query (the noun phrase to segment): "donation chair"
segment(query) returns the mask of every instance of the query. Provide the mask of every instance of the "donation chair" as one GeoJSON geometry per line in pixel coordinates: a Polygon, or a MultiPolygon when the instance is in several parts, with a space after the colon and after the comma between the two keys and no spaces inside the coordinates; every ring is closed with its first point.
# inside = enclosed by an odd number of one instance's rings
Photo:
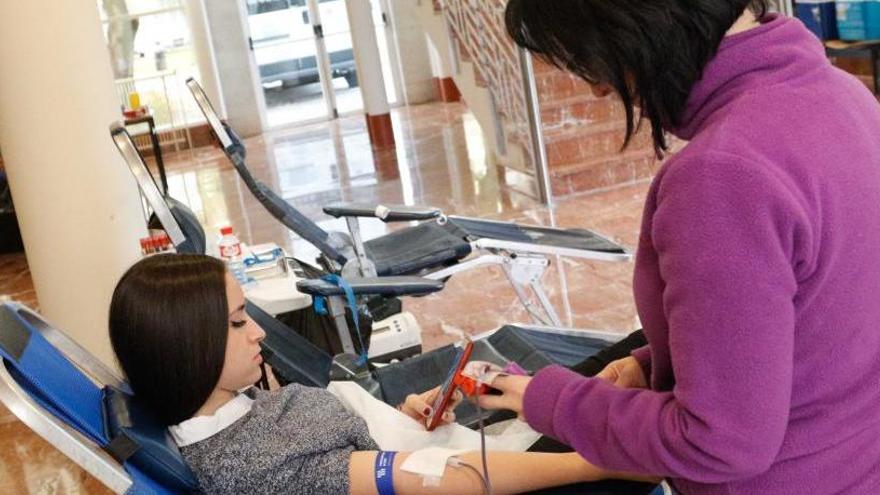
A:
{"type": "Polygon", "coordinates": [[[27,426],[94,477],[116,493],[155,495],[198,492],[198,482],[182,458],[169,432],[138,407],[125,383],[90,354],[26,307],[13,303],[0,304],[0,401],[27,426]]]}
{"type": "Polygon", "coordinates": [[[487,265],[501,267],[517,296],[536,323],[560,326],[561,321],[541,284],[542,276],[549,266],[551,256],[562,256],[588,260],[622,262],[631,260],[631,254],[619,245],[596,233],[582,229],[558,229],[456,216],[445,216],[440,209],[427,207],[355,204],[334,204],[324,207],[325,213],[336,218],[345,218],[349,233],[325,231],[251,174],[246,164],[246,148],[232,129],[220,120],[199,83],[190,77],[187,84],[225,153],[248,188],[272,216],[321,252],[320,262],[328,272],[340,274],[346,278],[403,275],[417,275],[436,280],[444,280],[460,272],[487,265]],[[418,221],[422,223],[400,229],[375,239],[361,240],[359,218],[375,218],[387,223],[418,221]]]}

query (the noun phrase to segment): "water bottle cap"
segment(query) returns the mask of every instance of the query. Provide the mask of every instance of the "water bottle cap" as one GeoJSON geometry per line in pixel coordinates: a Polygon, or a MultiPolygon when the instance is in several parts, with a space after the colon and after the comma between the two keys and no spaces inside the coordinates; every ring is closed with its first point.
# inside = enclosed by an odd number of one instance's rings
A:
{"type": "Polygon", "coordinates": [[[233,233],[233,228],[230,226],[226,226],[228,227],[222,227],[220,231],[221,235],[232,235],[233,233]]]}

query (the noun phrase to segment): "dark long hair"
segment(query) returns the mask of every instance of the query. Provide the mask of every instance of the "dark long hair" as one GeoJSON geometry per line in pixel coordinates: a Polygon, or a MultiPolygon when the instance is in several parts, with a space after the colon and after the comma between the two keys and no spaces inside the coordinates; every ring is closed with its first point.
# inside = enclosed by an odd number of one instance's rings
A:
{"type": "Polygon", "coordinates": [[[228,305],[226,295],[226,269],[221,261],[206,256],[178,254],[153,256],[142,260],[129,269],[116,286],[111,303],[109,323],[111,343],[118,360],[138,400],[149,409],[166,425],[177,424],[192,417],[205,402],[218,383],[223,368],[228,331],[228,305]]]}
{"type": "Polygon", "coordinates": [[[703,69],[716,52],[725,34],[748,7],[761,19],[768,9],[767,0],[509,0],[506,11],[506,29],[516,43],[556,66],[571,72],[592,84],[603,83],[613,87],[625,106],[627,125],[624,147],[628,145],[643,118],[650,122],[655,150],[659,156],[668,149],[663,129],[679,125],[691,90],[702,75],[703,69]],[[635,118],[635,105],[641,108],[639,119],[635,118]]]}

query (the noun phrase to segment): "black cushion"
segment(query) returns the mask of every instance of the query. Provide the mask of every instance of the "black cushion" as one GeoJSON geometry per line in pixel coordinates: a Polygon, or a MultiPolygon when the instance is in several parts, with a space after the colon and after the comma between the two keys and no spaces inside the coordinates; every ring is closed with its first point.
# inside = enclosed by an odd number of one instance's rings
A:
{"type": "Polygon", "coordinates": [[[434,221],[396,231],[364,243],[368,257],[374,262],[378,276],[407,275],[415,275],[423,270],[450,265],[468,256],[471,252],[471,246],[464,238],[455,234],[434,221]]]}
{"type": "MultiPolygon", "coordinates": [[[[178,253],[193,254],[205,254],[206,250],[206,239],[204,230],[194,213],[184,204],[169,196],[165,196],[165,201],[179,227],[185,238],[184,242],[175,247],[178,253]]],[[[148,229],[161,230],[165,229],[157,215],[153,213],[148,222],[148,229]]]]}
{"type": "Polygon", "coordinates": [[[182,457],[178,448],[167,428],[163,426],[130,395],[112,387],[104,387],[103,406],[105,433],[110,441],[109,452],[122,462],[129,462],[155,481],[176,492],[197,492],[199,488],[197,479],[182,457]]]}
{"type": "Polygon", "coordinates": [[[462,217],[450,217],[446,228],[457,233],[464,232],[465,237],[474,240],[483,238],[522,243],[601,252],[616,254],[622,254],[626,252],[623,247],[597,233],[583,229],[561,229],[519,224],[511,222],[502,222],[462,217]]]}

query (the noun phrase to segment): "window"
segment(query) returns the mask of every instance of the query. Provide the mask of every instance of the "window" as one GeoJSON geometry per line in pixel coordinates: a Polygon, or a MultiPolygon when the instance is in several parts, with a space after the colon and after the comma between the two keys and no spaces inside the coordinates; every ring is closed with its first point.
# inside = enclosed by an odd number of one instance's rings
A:
{"type": "MultiPolygon", "coordinates": [[[[110,53],[120,105],[127,107],[129,93],[136,91],[140,94],[141,102],[151,107],[157,126],[161,130],[183,129],[193,122],[204,120],[192,101],[184,82],[189,77],[200,78],[186,13],[181,0],[97,0],[105,35],[110,53]]],[[[163,143],[171,139],[185,139],[185,136],[162,135],[163,143]]]]}

